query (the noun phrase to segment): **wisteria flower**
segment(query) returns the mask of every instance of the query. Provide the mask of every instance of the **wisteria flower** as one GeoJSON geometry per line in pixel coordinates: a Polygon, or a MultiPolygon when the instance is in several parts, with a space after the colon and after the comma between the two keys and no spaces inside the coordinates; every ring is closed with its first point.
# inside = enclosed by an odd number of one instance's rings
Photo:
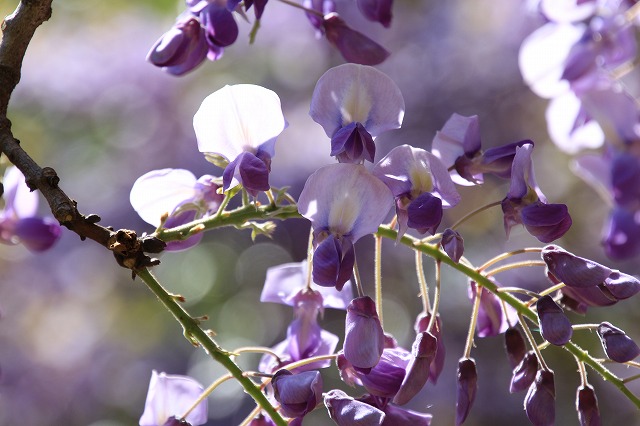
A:
{"type": "MultiPolygon", "coordinates": [[[[339,340],[337,336],[323,329],[317,324],[318,317],[323,315],[324,307],[329,307],[337,309],[346,309],[352,297],[351,286],[348,282],[340,293],[333,287],[321,287],[314,284],[310,288],[306,288],[307,272],[307,261],[286,264],[271,268],[267,272],[267,276],[261,296],[261,302],[272,302],[285,304],[294,307],[294,318],[287,331],[287,338],[272,349],[280,357],[280,363],[271,355],[265,353],[260,362],[260,371],[271,372],[290,363],[311,357],[330,354],[334,352],[339,340]]],[[[326,360],[317,362],[295,369],[299,371],[327,367],[331,361],[326,360]]]]}
{"type": "Polygon", "coordinates": [[[353,244],[363,236],[375,232],[386,216],[393,199],[390,191],[384,184],[361,165],[345,163],[339,163],[320,168],[308,178],[298,200],[298,209],[300,214],[312,222],[315,250],[313,257],[313,280],[316,284],[329,287],[335,286],[339,291],[350,277],[355,260],[353,244]]]}
{"type": "Polygon", "coordinates": [[[383,73],[369,66],[350,64],[344,64],[328,70],[317,82],[311,101],[310,114],[313,120],[322,126],[327,136],[331,138],[331,155],[336,156],[339,162],[360,163],[366,161],[374,162],[375,153],[374,139],[383,132],[400,127],[403,120],[405,104],[401,92],[393,80],[383,73]]]}
{"type": "MultiPolygon", "coordinates": [[[[203,386],[191,377],[179,375],[169,375],[162,372],[158,373],[154,369],[152,373],[144,411],[139,421],[139,426],[164,426],[170,418],[178,419],[187,412],[196,401],[204,390],[203,386]]],[[[208,406],[206,400],[200,402],[184,419],[192,426],[202,425],[207,422],[208,417],[207,410],[208,406]]]]}
{"type": "Polygon", "coordinates": [[[543,243],[547,243],[559,238],[570,228],[572,221],[565,204],[548,204],[546,198],[539,188],[535,181],[531,156],[533,144],[526,144],[517,148],[512,167],[510,188],[506,198],[502,202],[502,208],[504,215],[504,222],[505,230],[508,236],[512,227],[518,224],[523,224],[529,233],[543,243]]]}
{"type": "Polygon", "coordinates": [[[436,156],[427,151],[407,145],[403,145],[395,148],[374,167],[373,172],[378,178],[388,186],[395,198],[398,227],[398,238],[402,237],[409,227],[421,233],[428,233],[434,234],[441,221],[443,214],[443,209],[453,207],[460,201],[460,197],[446,168],[436,156]]]}
{"type": "MultiPolygon", "coordinates": [[[[150,171],[135,181],[130,194],[130,203],[144,221],[156,227],[161,226],[161,217],[165,214],[170,214],[163,227],[175,227],[212,214],[217,211],[223,198],[217,191],[219,187],[219,179],[209,175],[204,175],[198,179],[190,171],[183,169],[167,169],[150,171]]],[[[192,247],[202,239],[203,234],[199,233],[183,241],[173,241],[168,243],[166,249],[175,251],[192,247]]]]}
{"type": "Polygon", "coordinates": [[[301,418],[314,409],[322,401],[322,388],[323,384],[322,377],[318,371],[308,371],[295,374],[285,369],[276,372],[271,382],[274,390],[274,397],[280,404],[280,409],[285,416],[293,418],[301,418]]]}
{"type": "Polygon", "coordinates": [[[277,136],[288,126],[281,111],[280,100],[276,93],[257,85],[242,84],[240,85],[226,86],[205,98],[194,117],[193,122],[199,150],[215,163],[220,156],[226,165],[223,175],[223,187],[225,191],[240,184],[254,197],[261,191],[266,191],[270,188],[269,179],[272,158],[275,154],[275,144],[277,136]]]}
{"type": "Polygon", "coordinates": [[[231,11],[227,7],[227,0],[187,0],[188,9],[178,17],[174,26],[157,41],[151,49],[147,56],[148,61],[173,75],[182,75],[196,68],[207,58],[213,62],[222,56],[225,47],[230,45],[236,41],[239,30],[231,11]]]}
{"type": "Polygon", "coordinates": [[[3,197],[4,201],[4,207],[0,212],[0,243],[12,245],[21,243],[28,249],[35,252],[45,251],[53,246],[61,236],[63,230],[54,218],[37,216],[38,200],[38,192],[31,192],[25,182],[25,177],[17,167],[9,167],[5,172],[2,183],[4,187],[3,197]]]}

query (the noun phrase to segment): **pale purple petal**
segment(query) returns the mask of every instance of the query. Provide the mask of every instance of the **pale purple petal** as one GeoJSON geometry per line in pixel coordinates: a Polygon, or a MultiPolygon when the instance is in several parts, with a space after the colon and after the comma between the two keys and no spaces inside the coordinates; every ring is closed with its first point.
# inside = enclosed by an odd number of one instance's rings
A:
{"type": "Polygon", "coordinates": [[[602,146],[605,138],[604,133],[597,121],[591,117],[584,107],[581,99],[576,96],[573,92],[568,92],[552,99],[549,104],[545,113],[548,131],[551,138],[557,147],[568,154],[574,154],[585,149],[596,149],[602,146]]]}
{"type": "MultiPolygon", "coordinates": [[[[512,164],[511,183],[507,198],[514,199],[520,199],[527,195],[529,188],[536,189],[537,193],[539,190],[535,182],[531,156],[533,148],[533,144],[526,144],[516,149],[516,153],[512,164]]],[[[540,200],[544,202],[547,200],[540,200]]]]}
{"type": "Polygon", "coordinates": [[[561,79],[564,71],[564,64],[573,45],[580,40],[585,30],[585,25],[576,25],[548,23],[531,33],[523,42],[519,54],[519,66],[525,83],[539,96],[545,98],[552,98],[568,91],[570,82],[561,79]]]}
{"type": "MultiPolygon", "coordinates": [[[[297,263],[289,263],[272,267],[267,270],[265,284],[261,293],[260,302],[266,302],[280,303],[294,307],[294,298],[299,290],[306,287],[308,263],[305,259],[304,261],[297,263]]],[[[353,291],[351,286],[351,282],[347,282],[341,291],[337,291],[334,287],[324,287],[312,283],[312,290],[320,292],[323,298],[323,306],[336,309],[345,309],[353,298],[353,291]]]]}
{"type": "Polygon", "coordinates": [[[588,184],[593,187],[596,192],[606,200],[612,201],[610,172],[611,174],[611,165],[610,161],[601,155],[591,154],[586,154],[573,159],[571,166],[571,170],[588,184]]]}
{"type": "Polygon", "coordinates": [[[453,207],[460,201],[460,197],[446,168],[435,155],[427,151],[407,145],[401,145],[391,150],[373,169],[373,173],[389,187],[395,198],[409,192],[415,197],[425,192],[430,192],[439,197],[442,201],[443,208],[453,207]]]}
{"type": "Polygon", "coordinates": [[[333,136],[339,129],[351,123],[361,123],[374,138],[386,131],[400,127],[403,120],[405,106],[403,96],[395,82],[385,74],[370,66],[351,64],[343,64],[327,71],[318,81],[314,90],[311,102],[310,113],[312,119],[321,125],[329,137],[333,136]]]}
{"type": "Polygon", "coordinates": [[[196,177],[189,170],[166,168],[168,169],[155,170],[147,173],[138,178],[131,189],[130,200],[132,206],[144,221],[156,227],[160,225],[161,216],[166,213],[171,214],[177,207],[186,202],[193,200],[196,195],[196,177]]]}
{"type": "Polygon", "coordinates": [[[247,84],[226,86],[205,98],[200,107],[194,116],[193,123],[200,152],[220,155],[232,162],[242,151],[248,151],[254,153],[261,148],[273,156],[273,145],[278,135],[286,128],[287,124],[282,113],[279,97],[276,93],[260,86],[247,84]]]}
{"type": "Polygon", "coordinates": [[[481,145],[479,125],[479,120],[476,115],[468,117],[455,113],[447,120],[441,131],[437,132],[433,140],[431,152],[442,161],[445,166],[449,167],[453,165],[458,157],[467,154],[472,155],[481,150],[481,145]]]}
{"type": "Polygon", "coordinates": [[[346,163],[340,163],[323,167],[312,174],[306,182],[298,201],[298,207],[300,214],[310,220],[314,229],[325,229],[334,234],[348,236],[354,242],[365,235],[376,232],[379,226],[385,218],[393,202],[392,194],[386,186],[362,165],[346,163]]]}
{"type": "Polygon", "coordinates": [[[4,187],[3,197],[5,201],[5,217],[19,218],[23,218],[35,216],[38,205],[38,195],[36,191],[31,192],[25,182],[25,177],[17,167],[13,166],[6,169],[4,177],[2,182],[4,187]]]}
{"type": "MultiPolygon", "coordinates": [[[[181,416],[186,412],[202,393],[204,389],[198,382],[188,376],[174,375],[168,375],[164,373],[158,373],[154,370],[152,373],[144,411],[139,421],[139,426],[155,426],[162,425],[172,416],[176,417],[181,416]]],[[[185,419],[193,426],[205,424],[207,420],[207,402],[203,400],[185,419]]]]}

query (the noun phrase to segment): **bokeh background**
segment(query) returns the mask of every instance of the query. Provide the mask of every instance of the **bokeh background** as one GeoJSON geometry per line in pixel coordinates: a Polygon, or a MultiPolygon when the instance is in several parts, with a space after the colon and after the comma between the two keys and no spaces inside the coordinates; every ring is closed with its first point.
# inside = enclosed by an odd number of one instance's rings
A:
{"type": "MultiPolygon", "coordinates": [[[[316,35],[301,11],[274,0],[268,3],[255,44],[247,43],[251,25],[238,17],[241,34],[218,63],[207,62],[187,76],[175,79],[144,61],[149,48],[171,26],[184,4],[176,0],[55,0],[52,19],[38,29],[26,57],[21,81],[9,107],[14,133],[39,164],[57,169],[62,187],[78,204],[80,212],[100,214],[103,225],[149,232],[153,229],[138,218],[129,203],[129,191],[136,178],[150,170],[169,167],[189,169],[197,175],[222,173],[198,152],[191,120],[203,98],[226,84],[255,83],[278,92],[290,127],[278,139],[271,181],[275,187],[289,186],[297,197],[307,176],[320,166],[331,162],[328,137],[307,115],[315,81],[329,68],[344,62],[338,53],[316,35]]],[[[66,231],[58,244],[48,252],[36,256],[20,246],[0,246],[0,425],[135,425],[142,411],[152,369],[195,377],[206,386],[225,372],[182,337],[180,327],[139,280],[133,281],[104,248],[66,231]]],[[[558,244],[576,253],[633,274],[640,273],[638,262],[615,263],[605,259],[599,243],[601,226],[608,209],[595,193],[568,171],[570,158],[558,151],[549,140],[544,119],[545,103],[523,85],[516,62],[520,41],[542,23],[532,2],[507,0],[396,0],[391,29],[364,21],[351,0],[337,0],[339,13],[353,26],[383,44],[393,55],[378,67],[397,82],[407,102],[403,128],[378,137],[378,160],[394,146],[406,143],[429,149],[433,136],[451,114],[478,115],[485,148],[530,138],[536,142],[534,158],[538,181],[550,201],[568,203],[575,225],[558,244]]],[[[304,259],[309,225],[301,219],[280,223],[272,240],[260,237],[253,243],[248,232],[224,229],[208,233],[200,245],[184,253],[164,253],[155,272],[168,290],[185,295],[189,312],[210,317],[206,325],[217,332],[217,340],[226,350],[247,345],[271,346],[283,339],[292,314],[290,307],[258,302],[266,270],[275,265],[304,259]]],[[[454,424],[456,366],[463,349],[471,306],[465,278],[445,267],[442,311],[448,358],[438,385],[428,384],[410,407],[435,414],[433,425],[454,424]]],[[[527,425],[522,405],[524,394],[508,393],[510,375],[501,337],[478,339],[473,354],[479,366],[479,392],[466,425],[527,425]]],[[[407,348],[413,340],[413,323],[421,307],[412,251],[385,240],[383,256],[384,326],[407,348]]],[[[465,256],[478,264],[506,250],[540,244],[518,227],[506,242],[500,210],[492,209],[461,228],[466,247],[465,256]]],[[[556,373],[557,425],[578,424],[574,403],[579,377],[570,354],[556,347],[543,352],[556,373]]],[[[237,425],[254,406],[237,385],[228,381],[209,398],[210,425],[237,425]]],[[[637,409],[610,385],[591,373],[605,424],[640,425],[637,409]]],[[[640,340],[638,298],[604,309],[592,309],[584,319],[571,314],[572,320],[595,323],[607,319],[640,340]]],[[[489,178],[483,188],[462,188],[463,203],[447,212],[443,228],[475,207],[504,198],[509,184],[489,178]]],[[[502,274],[497,278],[504,285],[542,289],[548,285],[540,268],[502,274]]],[[[366,238],[356,245],[366,289],[372,289],[372,241],[366,238]]],[[[342,335],[345,313],[327,310],[321,326],[342,335]]],[[[578,332],[576,341],[602,355],[595,333],[578,332]]],[[[333,367],[323,371],[327,390],[333,387],[345,388],[333,367]]],[[[331,424],[322,408],[307,417],[305,425],[331,424]]],[[[258,357],[244,354],[238,360],[244,369],[256,369],[258,357]]],[[[17,0],[2,0],[0,12],[4,17],[16,7],[17,0]]],[[[425,261],[427,276],[433,280],[433,264],[425,261]]]]}

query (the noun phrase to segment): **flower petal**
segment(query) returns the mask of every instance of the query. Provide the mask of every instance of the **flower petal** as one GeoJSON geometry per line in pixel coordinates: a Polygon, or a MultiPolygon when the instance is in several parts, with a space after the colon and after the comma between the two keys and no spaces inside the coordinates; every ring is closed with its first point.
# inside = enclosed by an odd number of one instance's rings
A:
{"type": "Polygon", "coordinates": [[[149,172],[139,177],[134,183],[130,195],[130,203],[144,221],[156,227],[160,225],[161,216],[166,213],[170,214],[180,205],[193,199],[196,195],[195,185],[197,180],[189,170],[168,168],[149,172]]]}
{"type": "MultiPolygon", "coordinates": [[[[139,421],[139,426],[155,426],[162,425],[172,416],[182,416],[187,409],[196,401],[204,389],[198,382],[188,376],[174,375],[168,375],[164,373],[158,373],[154,370],[152,373],[144,411],[139,421]]],[[[186,416],[186,420],[192,425],[201,425],[207,422],[207,401],[202,401],[186,416]]]]}
{"type": "Polygon", "coordinates": [[[38,195],[36,191],[31,192],[25,182],[25,177],[17,167],[13,166],[6,169],[2,182],[4,189],[3,197],[5,200],[5,216],[10,217],[15,215],[18,218],[32,217],[36,214],[38,203],[38,195]]]}
{"type": "Polygon", "coordinates": [[[328,137],[332,137],[341,128],[351,123],[361,123],[374,138],[386,131],[400,127],[403,120],[405,106],[403,96],[395,82],[385,74],[370,66],[354,64],[344,64],[327,70],[318,81],[314,90],[311,102],[310,113],[311,118],[322,126],[328,137]]]}
{"type": "Polygon", "coordinates": [[[226,86],[205,98],[200,107],[194,116],[193,123],[200,152],[218,154],[232,162],[242,151],[253,150],[254,153],[261,146],[273,157],[273,146],[278,135],[286,128],[287,124],[282,113],[280,99],[276,93],[261,86],[246,84],[239,85],[226,86]]]}

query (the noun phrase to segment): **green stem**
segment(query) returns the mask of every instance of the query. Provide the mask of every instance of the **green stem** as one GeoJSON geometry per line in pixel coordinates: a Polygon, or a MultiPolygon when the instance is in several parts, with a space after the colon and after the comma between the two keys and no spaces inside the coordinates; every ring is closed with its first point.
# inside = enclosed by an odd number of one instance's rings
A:
{"type": "Polygon", "coordinates": [[[495,206],[501,205],[502,201],[501,199],[500,201],[496,201],[488,204],[484,206],[478,208],[470,212],[464,216],[452,225],[450,229],[454,230],[471,218],[476,215],[495,206]]]}
{"type": "Polygon", "coordinates": [[[477,285],[476,289],[476,293],[472,310],[468,333],[466,343],[465,345],[464,358],[470,358],[471,352],[473,345],[479,309],[483,288],[477,285]]]}
{"type": "Polygon", "coordinates": [[[430,305],[428,289],[428,285],[425,276],[424,272],[422,258],[424,254],[419,251],[415,251],[415,261],[417,277],[419,282],[422,297],[423,309],[425,315],[429,314],[430,310],[430,305]]]}
{"type": "Polygon", "coordinates": [[[296,218],[301,218],[296,205],[276,206],[271,204],[257,207],[251,204],[229,211],[220,212],[214,216],[199,219],[177,227],[160,230],[152,235],[166,242],[186,239],[183,235],[195,226],[199,225],[203,225],[205,230],[229,226],[239,226],[253,220],[264,220],[296,218]]]}
{"type": "Polygon", "coordinates": [[[243,371],[232,359],[233,354],[222,349],[211,337],[207,332],[200,327],[199,323],[180,306],[172,296],[157,280],[148,269],[145,268],[136,270],[136,274],[142,279],[147,286],[156,296],[160,301],[173,315],[183,327],[185,337],[192,343],[201,345],[210,356],[224,366],[227,370],[239,383],[244,389],[262,408],[278,426],[285,426],[288,424],[274,408],[261,390],[250,378],[245,376],[243,371]]]}
{"type": "Polygon", "coordinates": [[[374,276],[375,294],[375,298],[376,308],[381,326],[383,326],[383,318],[382,295],[382,288],[381,267],[382,237],[378,236],[374,236],[375,241],[374,276]]]}

